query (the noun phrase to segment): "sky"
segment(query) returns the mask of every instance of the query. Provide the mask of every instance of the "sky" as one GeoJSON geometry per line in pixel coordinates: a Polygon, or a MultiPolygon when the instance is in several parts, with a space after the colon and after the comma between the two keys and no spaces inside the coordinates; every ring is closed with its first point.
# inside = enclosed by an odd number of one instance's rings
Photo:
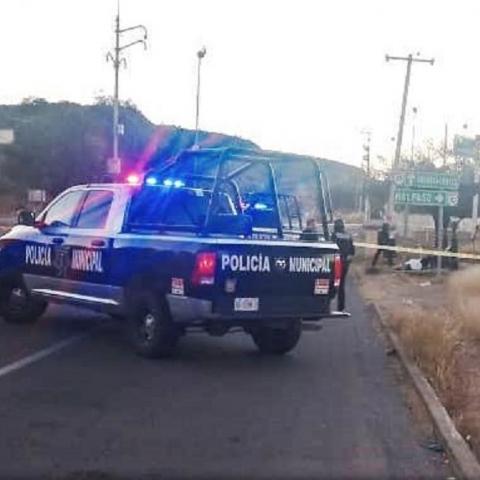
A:
{"type": "MultiPolygon", "coordinates": [[[[385,54],[402,56],[419,53],[422,58],[435,58],[435,64],[413,64],[406,119],[403,152],[410,152],[414,106],[418,109],[415,122],[417,145],[429,138],[442,142],[446,122],[451,143],[454,132],[472,135],[480,131],[479,89],[480,81],[478,26],[480,22],[480,1],[473,0],[121,0],[121,28],[143,23],[148,29],[148,50],[138,45],[124,51],[128,67],[120,72],[120,93],[121,99],[132,99],[152,122],[194,128],[197,51],[203,45],[208,50],[202,64],[200,126],[204,129],[248,138],[264,148],[307,154],[360,166],[366,130],[371,130],[373,162],[379,154],[391,162],[395,146],[391,139],[396,136],[406,67],[405,62],[385,62],[385,54]]],[[[37,96],[53,101],[66,100],[90,104],[98,94],[111,95],[113,90],[113,67],[106,60],[106,53],[113,48],[116,0],[0,0],[0,52],[1,56],[0,103],[15,103],[28,96],[37,96]]],[[[122,44],[138,39],[138,32],[123,34],[122,44]]]]}

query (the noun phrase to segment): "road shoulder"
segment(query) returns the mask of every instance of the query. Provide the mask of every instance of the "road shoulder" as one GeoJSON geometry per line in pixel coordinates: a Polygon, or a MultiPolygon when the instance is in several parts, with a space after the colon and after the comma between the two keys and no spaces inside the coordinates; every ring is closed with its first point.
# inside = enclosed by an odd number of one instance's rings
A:
{"type": "MultiPolygon", "coordinates": [[[[449,455],[454,470],[458,477],[463,479],[472,480],[480,478],[480,465],[474,453],[467,442],[457,429],[455,423],[422,370],[416,362],[415,349],[409,348],[415,336],[411,334],[402,338],[396,331],[398,327],[392,320],[399,302],[403,303],[403,308],[412,306],[415,302],[420,303],[423,299],[426,304],[433,301],[433,305],[438,306],[439,299],[428,294],[422,299],[422,288],[431,286],[432,282],[428,280],[413,281],[408,277],[392,272],[386,275],[374,276],[365,280],[360,268],[355,268],[355,276],[364,297],[371,301],[370,305],[372,316],[378,320],[392,347],[389,353],[395,353],[407,375],[425,407],[434,426],[435,431],[449,455]],[[393,300],[390,294],[392,287],[395,292],[393,300]]],[[[425,304],[422,308],[429,308],[425,304]]]]}

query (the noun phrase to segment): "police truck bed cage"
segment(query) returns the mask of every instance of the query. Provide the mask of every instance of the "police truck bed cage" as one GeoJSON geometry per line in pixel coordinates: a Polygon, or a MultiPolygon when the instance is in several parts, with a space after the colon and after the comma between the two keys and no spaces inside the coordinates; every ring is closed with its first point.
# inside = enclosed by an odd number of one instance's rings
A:
{"type": "MultiPolygon", "coordinates": [[[[319,166],[319,162],[311,157],[270,151],[238,148],[207,149],[186,150],[161,167],[151,170],[145,176],[143,190],[149,191],[149,187],[162,189],[166,195],[176,195],[175,205],[181,204],[189,217],[197,215],[194,225],[186,225],[183,229],[206,235],[215,233],[236,234],[248,236],[254,226],[254,231],[263,230],[273,232],[277,238],[301,233],[304,225],[297,196],[279,192],[279,181],[288,183],[289,177],[303,166],[308,173],[305,179],[305,187],[302,187],[303,182],[292,183],[294,188],[308,196],[317,212],[322,228],[323,238],[329,239],[328,223],[332,221],[332,210],[328,183],[319,166]],[[203,198],[204,212],[192,212],[187,193],[203,198]]],[[[159,215],[156,222],[146,226],[146,222],[131,222],[129,228],[149,227],[159,229],[171,229],[163,216],[159,215]]]]}

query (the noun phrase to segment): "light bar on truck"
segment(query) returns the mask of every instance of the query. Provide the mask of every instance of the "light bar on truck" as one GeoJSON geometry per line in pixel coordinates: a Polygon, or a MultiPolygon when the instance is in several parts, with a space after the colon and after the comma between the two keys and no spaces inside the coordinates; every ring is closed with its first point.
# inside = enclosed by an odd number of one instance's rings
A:
{"type": "Polygon", "coordinates": [[[140,182],[140,177],[139,175],[135,173],[130,173],[126,178],[127,183],[131,185],[138,185],[140,182]]]}
{"type": "Polygon", "coordinates": [[[154,176],[148,176],[147,178],[146,176],[145,182],[147,185],[152,186],[156,185],[158,181],[156,177],[154,176]]]}
{"type": "MultiPolygon", "coordinates": [[[[163,186],[169,187],[180,188],[185,186],[185,182],[183,181],[184,180],[167,178],[163,180],[163,186]]],[[[150,185],[156,185],[157,181],[155,177],[147,177],[150,178],[155,178],[155,183],[151,183],[150,185]]]]}

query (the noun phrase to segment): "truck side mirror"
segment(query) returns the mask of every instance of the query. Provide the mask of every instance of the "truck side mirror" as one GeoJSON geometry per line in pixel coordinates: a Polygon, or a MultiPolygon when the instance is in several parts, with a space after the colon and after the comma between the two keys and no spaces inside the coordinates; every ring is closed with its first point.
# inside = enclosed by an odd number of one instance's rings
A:
{"type": "Polygon", "coordinates": [[[33,212],[27,210],[23,210],[19,212],[17,219],[17,225],[33,226],[35,222],[35,216],[33,212]]]}

